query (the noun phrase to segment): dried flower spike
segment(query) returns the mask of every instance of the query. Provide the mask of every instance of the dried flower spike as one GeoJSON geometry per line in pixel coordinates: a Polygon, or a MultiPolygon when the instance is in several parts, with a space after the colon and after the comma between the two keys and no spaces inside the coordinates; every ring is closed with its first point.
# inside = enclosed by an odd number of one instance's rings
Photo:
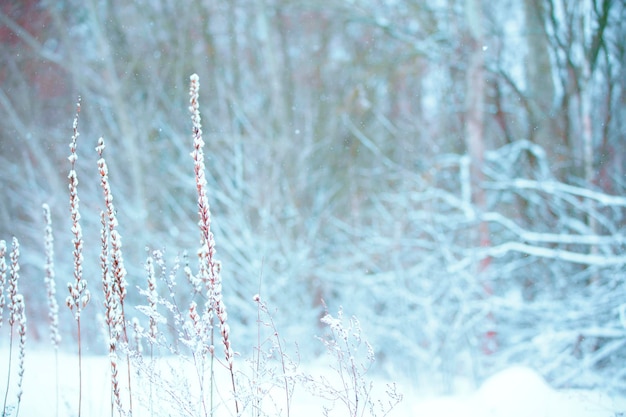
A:
{"type": "Polygon", "coordinates": [[[2,327],[3,319],[3,313],[5,305],[5,299],[4,290],[6,281],[6,277],[7,267],[5,258],[6,252],[6,243],[4,240],[0,240],[0,328],[2,327]]]}
{"type": "Polygon", "coordinates": [[[82,275],[82,268],[83,256],[82,252],[83,246],[82,229],[80,224],[79,201],[77,190],[78,181],[75,166],[77,160],[76,145],[77,139],[79,135],[78,128],[78,116],[80,112],[80,97],[77,106],[77,112],[73,124],[73,133],[70,144],[70,155],[68,159],[71,165],[70,171],[68,175],[69,182],[70,204],[70,212],[72,223],[71,231],[73,235],[74,279],[74,283],[68,283],[68,289],[70,294],[66,300],[66,304],[72,311],[76,320],[79,320],[81,311],[86,305],[89,300],[89,292],[86,288],[87,284],[82,275]]]}
{"type": "MultiPolygon", "coordinates": [[[[201,119],[199,109],[199,76],[193,73],[190,77],[190,103],[189,107],[192,123],[193,149],[191,155],[194,162],[194,169],[197,191],[197,199],[199,218],[199,226],[201,234],[199,257],[200,264],[198,278],[204,283],[207,289],[206,322],[211,324],[214,314],[218,318],[221,337],[224,347],[225,359],[231,375],[232,391],[236,394],[233,363],[234,353],[231,346],[229,326],[226,322],[227,318],[226,307],[222,298],[222,290],[220,273],[221,269],[220,263],[215,260],[215,243],[213,234],[211,230],[211,216],[206,189],[207,184],[205,172],[205,166],[203,149],[204,143],[202,136],[201,119]]],[[[212,335],[209,342],[209,351],[213,353],[212,335]]],[[[239,403],[235,401],[236,414],[239,415],[239,403]]]]}
{"type": "Polygon", "coordinates": [[[53,348],[58,349],[61,338],[58,329],[58,304],[56,298],[56,287],[54,265],[54,250],[53,245],[54,241],[51,224],[50,207],[46,204],[41,205],[44,213],[45,229],[45,235],[44,239],[46,260],[45,263],[45,276],[44,281],[46,286],[48,301],[48,315],[50,323],[50,337],[53,348]]]}

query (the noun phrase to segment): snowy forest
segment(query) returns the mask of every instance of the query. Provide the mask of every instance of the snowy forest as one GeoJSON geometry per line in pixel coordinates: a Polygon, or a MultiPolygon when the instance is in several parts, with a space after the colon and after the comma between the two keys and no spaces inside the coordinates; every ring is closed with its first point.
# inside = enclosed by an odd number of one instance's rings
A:
{"type": "MultiPolygon", "coordinates": [[[[97,147],[102,136],[127,272],[126,317],[148,327],[145,311],[146,259],[157,252],[164,276],[177,269],[181,305],[188,305],[195,295],[185,287],[187,264],[196,270],[200,240],[189,97],[190,75],[198,74],[208,199],[233,347],[243,357],[257,344],[259,297],[263,299],[286,351],[306,362],[324,353],[317,337],[325,332],[326,312],[357,318],[376,355],[372,373],[438,386],[441,393],[452,392],[457,376],[479,380],[513,363],[535,368],[554,388],[576,387],[626,393],[626,4],[621,0],[435,0],[136,0],[5,0],[0,5],[0,239],[5,240],[8,264],[13,235],[20,241],[20,285],[28,321],[28,343],[45,350],[50,344],[43,203],[50,207],[61,352],[76,352],[76,323],[64,302],[74,278],[73,239],[68,174],[76,162],[84,249],[83,275],[92,300],[82,310],[82,354],[103,355],[110,350],[103,323],[105,301],[100,260],[103,201],[97,147]],[[75,160],[68,159],[78,99],[80,103],[75,160]]],[[[7,324],[1,327],[0,348],[9,346],[7,324]]],[[[177,329],[163,327],[164,338],[177,339],[177,329]]]]}

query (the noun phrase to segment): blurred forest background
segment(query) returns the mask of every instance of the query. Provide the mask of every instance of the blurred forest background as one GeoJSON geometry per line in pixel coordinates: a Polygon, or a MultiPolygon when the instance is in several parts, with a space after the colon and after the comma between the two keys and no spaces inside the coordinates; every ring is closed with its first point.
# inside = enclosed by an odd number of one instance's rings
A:
{"type": "MultiPolygon", "coordinates": [[[[214,229],[219,257],[223,262],[224,296],[229,309],[234,348],[246,356],[256,343],[256,292],[269,302],[282,337],[290,344],[297,340],[303,358],[322,349],[314,337],[322,331],[319,320],[324,308],[356,315],[377,353],[377,370],[450,389],[455,375],[481,376],[510,362],[533,365],[556,387],[599,387],[626,391],[626,7],[623,0],[436,0],[154,0],[120,1],[2,0],[0,5],[0,239],[21,241],[21,288],[25,292],[31,342],[48,343],[42,202],[52,206],[59,302],[63,304],[72,273],[67,160],[76,100],[81,96],[77,164],[85,249],[85,277],[93,297],[82,316],[90,352],[105,352],[107,347],[100,324],[103,312],[99,266],[99,211],[104,208],[94,149],[101,135],[108,141],[106,154],[129,274],[129,305],[146,304],[135,287],[146,287],[144,265],[147,249],[164,249],[170,267],[186,251],[194,269],[199,241],[188,98],[189,75],[198,73],[214,229]]],[[[61,307],[62,347],[75,350],[75,327],[68,308],[61,307]]],[[[145,319],[140,312],[128,308],[126,314],[145,319]]]]}

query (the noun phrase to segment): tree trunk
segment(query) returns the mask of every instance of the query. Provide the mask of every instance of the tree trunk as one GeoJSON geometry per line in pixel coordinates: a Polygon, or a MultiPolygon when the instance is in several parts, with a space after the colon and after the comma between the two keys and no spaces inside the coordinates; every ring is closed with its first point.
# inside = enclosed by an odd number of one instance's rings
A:
{"type": "MultiPolygon", "coordinates": [[[[472,200],[478,214],[486,210],[486,198],[483,186],[484,177],[482,169],[484,160],[484,119],[485,97],[484,36],[482,32],[483,18],[480,0],[466,0],[466,7],[469,31],[468,39],[469,51],[469,62],[466,77],[466,109],[465,132],[466,147],[470,157],[470,171],[472,190],[472,200]]],[[[496,348],[496,335],[494,317],[489,312],[481,347],[485,354],[493,354],[496,348]]],[[[489,256],[479,259],[476,272],[482,282],[485,299],[492,295],[493,290],[490,283],[485,280],[485,272],[488,268],[491,260],[489,256]]],[[[478,246],[482,248],[491,246],[488,223],[480,221],[477,227],[476,233],[478,246]]]]}
{"type": "Polygon", "coordinates": [[[524,0],[525,25],[528,33],[526,40],[528,51],[526,70],[527,95],[531,105],[529,140],[543,146],[550,156],[556,156],[563,151],[556,137],[552,118],[555,89],[552,74],[552,67],[548,48],[549,44],[546,33],[543,27],[544,20],[543,0],[524,0]]]}

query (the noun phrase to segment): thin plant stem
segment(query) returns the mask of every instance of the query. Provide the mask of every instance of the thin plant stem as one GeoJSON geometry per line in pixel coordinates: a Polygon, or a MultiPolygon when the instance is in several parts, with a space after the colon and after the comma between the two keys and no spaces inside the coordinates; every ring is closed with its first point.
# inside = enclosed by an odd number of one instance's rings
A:
{"type": "Polygon", "coordinates": [[[78,412],[78,417],[81,417],[82,403],[82,355],[81,332],[81,313],[90,300],[90,294],[87,288],[87,283],[82,276],[83,246],[82,229],[80,224],[79,201],[77,190],[78,181],[75,166],[77,158],[76,147],[77,139],[79,135],[78,128],[78,118],[80,111],[80,96],[77,103],[77,109],[73,124],[73,133],[70,144],[70,154],[69,159],[71,167],[68,177],[69,181],[70,203],[70,212],[72,221],[72,225],[71,229],[73,236],[72,242],[73,246],[74,268],[74,283],[67,283],[69,294],[66,300],[66,304],[72,312],[77,323],[77,328],[79,389],[78,412]]]}
{"type": "Polygon", "coordinates": [[[24,310],[20,311],[20,299],[23,303],[23,298],[18,292],[18,283],[20,266],[18,261],[19,255],[19,243],[17,238],[13,236],[12,245],[12,250],[10,256],[11,261],[10,265],[9,288],[8,287],[10,303],[9,306],[10,312],[9,316],[10,334],[7,380],[3,409],[3,415],[6,410],[8,396],[11,377],[12,354],[13,348],[13,340],[14,324],[18,321],[20,321],[24,310]]]}
{"type": "MultiPolygon", "coordinates": [[[[4,289],[6,277],[6,270],[7,270],[5,258],[6,250],[6,243],[4,240],[0,240],[0,328],[2,325],[2,314],[4,310],[5,304],[4,289]]],[[[3,416],[6,409],[6,404],[10,379],[7,382],[7,391],[5,395],[3,408],[2,411],[3,416]]],[[[10,376],[11,354],[11,347],[9,350],[9,362],[8,371],[10,376]]],[[[9,344],[11,344],[12,338],[12,332],[9,344]]]]}
{"type": "MultiPolygon", "coordinates": [[[[199,107],[199,76],[193,73],[190,77],[190,103],[189,107],[192,123],[193,149],[191,155],[194,162],[194,172],[196,181],[198,212],[200,219],[198,224],[201,232],[201,245],[199,253],[200,261],[200,278],[207,288],[208,301],[206,314],[209,314],[209,322],[213,322],[213,316],[217,317],[226,363],[231,379],[231,386],[234,399],[236,415],[240,415],[234,371],[234,352],[231,345],[230,328],[227,322],[227,316],[226,307],[222,297],[221,270],[221,263],[215,259],[215,240],[211,228],[211,214],[207,194],[207,184],[205,170],[205,163],[203,149],[204,145],[199,107]]],[[[214,334],[214,326],[211,326],[211,339],[210,343],[211,361],[211,380],[213,380],[214,334]]],[[[211,387],[211,396],[213,393],[213,381],[211,387]]]]}
{"type": "Polygon", "coordinates": [[[45,282],[47,290],[48,300],[48,306],[49,310],[48,315],[50,323],[50,339],[55,351],[55,415],[58,417],[59,413],[59,398],[60,394],[59,379],[58,354],[58,349],[61,338],[58,329],[58,304],[56,298],[56,289],[54,265],[54,249],[53,245],[54,241],[51,222],[50,208],[47,203],[42,205],[44,214],[45,228],[44,238],[46,259],[45,266],[45,282]]]}
{"type": "Polygon", "coordinates": [[[79,373],[78,371],[79,379],[79,393],[78,412],[78,416],[81,417],[82,403],[82,350],[81,335],[80,316],[77,320],[77,335],[78,351],[79,373]]]}
{"type": "Polygon", "coordinates": [[[148,341],[150,346],[150,364],[149,393],[150,415],[154,415],[154,407],[153,403],[154,387],[153,381],[154,377],[154,368],[155,364],[154,359],[154,344],[156,343],[158,335],[157,324],[157,310],[158,294],[157,292],[153,257],[149,256],[146,261],[145,267],[147,272],[147,279],[148,289],[146,294],[149,306],[149,318],[150,320],[148,341]]]}
{"type": "Polygon", "coordinates": [[[105,148],[104,138],[100,137],[96,148],[99,158],[97,162],[100,175],[106,208],[106,213],[108,220],[109,235],[111,246],[111,267],[113,278],[112,286],[113,294],[118,304],[119,313],[117,317],[117,322],[121,327],[121,335],[118,329],[113,332],[114,345],[112,340],[110,346],[113,350],[112,354],[116,354],[117,343],[122,336],[126,347],[127,379],[129,396],[129,415],[132,415],[133,406],[132,397],[132,384],[131,377],[132,371],[130,360],[130,340],[128,336],[124,303],[126,295],[126,288],[127,284],[126,279],[127,272],[124,266],[124,262],[122,254],[122,239],[121,235],[117,229],[118,223],[108,176],[108,166],[103,156],[103,152],[105,148]]]}
{"type": "Polygon", "coordinates": [[[59,406],[60,388],[59,365],[59,353],[57,348],[55,351],[55,387],[56,385],[55,392],[56,390],[55,395],[56,399],[55,404],[55,415],[58,417],[59,415],[59,406]]]}
{"type": "Polygon", "coordinates": [[[24,299],[23,295],[19,294],[18,293],[16,310],[17,314],[17,319],[19,326],[19,334],[20,338],[19,349],[18,374],[18,381],[17,404],[15,417],[19,415],[21,400],[23,393],[23,378],[25,370],[25,354],[26,332],[26,319],[24,299]]]}
{"type": "MultiPolygon", "coordinates": [[[[292,392],[290,389],[289,378],[287,374],[286,355],[275,323],[272,316],[269,311],[266,304],[262,301],[259,293],[254,295],[253,299],[257,304],[257,344],[256,373],[258,377],[260,366],[261,344],[261,332],[260,327],[262,323],[267,325],[271,328],[273,336],[276,341],[276,347],[280,356],[280,360],[286,404],[286,411],[287,417],[290,417],[290,412],[292,392]],[[269,322],[265,323],[261,318],[261,311],[268,317],[269,322]]],[[[259,292],[261,287],[259,283],[259,292]]]]}
{"type": "Polygon", "coordinates": [[[8,367],[7,376],[6,389],[4,398],[3,413],[2,415],[4,416],[6,411],[7,402],[11,377],[11,366],[12,358],[13,336],[13,327],[11,324],[10,329],[9,349],[8,362],[8,367]]]}

